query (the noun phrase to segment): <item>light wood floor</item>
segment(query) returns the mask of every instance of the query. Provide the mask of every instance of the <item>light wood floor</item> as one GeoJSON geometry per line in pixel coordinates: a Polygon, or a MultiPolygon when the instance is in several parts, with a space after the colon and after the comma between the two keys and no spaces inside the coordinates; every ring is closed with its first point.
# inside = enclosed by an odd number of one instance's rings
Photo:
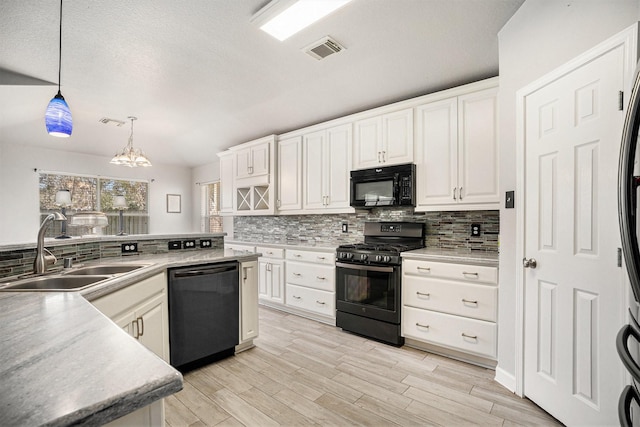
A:
{"type": "Polygon", "coordinates": [[[260,337],[255,341],[256,347],[186,374],[183,390],[165,400],[167,426],[185,426],[224,425],[231,426],[368,425],[372,426],[403,425],[420,426],[431,425],[454,426],[462,425],[503,426],[528,425],[560,425],[557,421],[529,401],[518,398],[493,380],[494,371],[406,347],[395,348],[344,332],[338,328],[260,306],[260,337]]]}

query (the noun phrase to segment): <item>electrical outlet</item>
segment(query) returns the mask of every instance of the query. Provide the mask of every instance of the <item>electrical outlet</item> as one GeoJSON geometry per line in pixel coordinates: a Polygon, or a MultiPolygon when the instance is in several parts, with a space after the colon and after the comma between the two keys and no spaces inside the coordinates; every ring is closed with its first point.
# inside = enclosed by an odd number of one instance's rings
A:
{"type": "Polygon", "coordinates": [[[135,243],[125,243],[121,244],[121,253],[137,253],[138,250],[137,243],[133,242],[135,243]]]}
{"type": "Polygon", "coordinates": [[[481,232],[481,225],[476,223],[472,224],[471,225],[471,235],[472,237],[476,237],[480,236],[481,232]]]}
{"type": "Polygon", "coordinates": [[[183,249],[191,249],[196,247],[196,243],[195,240],[186,240],[181,243],[183,243],[182,246],[183,249]]]}
{"type": "Polygon", "coordinates": [[[507,191],[505,194],[505,207],[506,209],[510,209],[514,208],[514,191],[507,191]]]}
{"type": "Polygon", "coordinates": [[[169,241],[168,244],[168,250],[177,250],[181,249],[182,245],[181,246],[181,241],[169,241]]]}
{"type": "Polygon", "coordinates": [[[200,240],[200,248],[210,248],[212,247],[212,243],[211,239],[203,239],[205,240],[200,240]]]}
{"type": "Polygon", "coordinates": [[[348,233],[348,223],[342,223],[342,232],[344,233],[348,233]]]}

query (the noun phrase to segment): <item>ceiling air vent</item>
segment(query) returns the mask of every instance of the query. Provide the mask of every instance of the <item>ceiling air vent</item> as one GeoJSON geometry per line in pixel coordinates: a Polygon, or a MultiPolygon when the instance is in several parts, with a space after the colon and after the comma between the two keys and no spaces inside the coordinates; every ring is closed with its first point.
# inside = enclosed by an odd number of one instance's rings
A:
{"type": "Polygon", "coordinates": [[[308,46],[303,49],[305,52],[316,59],[320,60],[325,58],[330,55],[337,53],[346,49],[334,40],[327,36],[320,40],[315,42],[308,46]]]}

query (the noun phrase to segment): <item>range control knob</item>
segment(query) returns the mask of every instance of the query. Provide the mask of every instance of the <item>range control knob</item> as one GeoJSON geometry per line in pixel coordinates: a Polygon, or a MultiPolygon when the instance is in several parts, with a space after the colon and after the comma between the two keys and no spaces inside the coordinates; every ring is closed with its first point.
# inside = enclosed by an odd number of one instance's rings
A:
{"type": "Polygon", "coordinates": [[[391,261],[391,257],[389,256],[384,256],[382,261],[386,263],[389,263],[391,261]]]}
{"type": "Polygon", "coordinates": [[[375,261],[378,262],[383,262],[384,258],[382,255],[376,255],[375,257],[375,261]]]}
{"type": "Polygon", "coordinates": [[[354,255],[352,254],[354,253],[346,253],[345,256],[346,254],[346,259],[352,259],[354,255]]]}
{"type": "Polygon", "coordinates": [[[368,259],[368,255],[366,254],[361,254],[360,256],[360,260],[363,261],[364,261],[368,259]]]}

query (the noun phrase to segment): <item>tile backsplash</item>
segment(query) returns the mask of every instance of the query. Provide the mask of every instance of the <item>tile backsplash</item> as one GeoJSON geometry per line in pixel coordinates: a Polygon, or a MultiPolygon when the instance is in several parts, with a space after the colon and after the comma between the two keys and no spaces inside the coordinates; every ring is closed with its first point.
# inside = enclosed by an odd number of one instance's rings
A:
{"type": "Polygon", "coordinates": [[[359,211],[353,214],[264,216],[254,216],[234,217],[234,231],[233,240],[252,242],[293,243],[307,243],[311,245],[337,246],[341,244],[363,242],[364,223],[370,221],[395,221],[422,222],[426,224],[426,236],[425,243],[427,247],[450,248],[497,252],[499,247],[499,210],[414,213],[412,209],[374,209],[370,211],[359,211]],[[475,223],[481,224],[481,232],[479,237],[471,237],[471,225],[475,223]],[[342,233],[342,226],[345,222],[348,226],[348,233],[342,233]]]}

